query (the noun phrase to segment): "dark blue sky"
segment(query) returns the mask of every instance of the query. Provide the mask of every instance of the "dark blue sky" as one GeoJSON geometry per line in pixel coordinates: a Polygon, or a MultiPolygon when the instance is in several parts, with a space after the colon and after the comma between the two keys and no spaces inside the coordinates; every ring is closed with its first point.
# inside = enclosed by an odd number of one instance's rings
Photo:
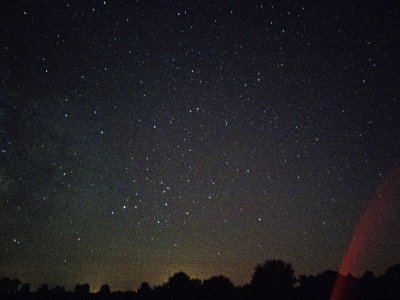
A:
{"type": "MultiPolygon", "coordinates": [[[[335,1],[331,2],[311,1],[274,1],[110,1],[13,1],[0,3],[0,197],[0,264],[1,276],[17,277],[37,285],[43,282],[71,287],[78,282],[89,282],[95,289],[106,281],[114,289],[134,289],[144,280],[158,285],[179,269],[202,279],[222,273],[239,285],[248,282],[256,264],[270,258],[281,258],[293,265],[298,274],[308,274],[338,268],[359,219],[380,182],[400,156],[399,55],[400,21],[398,1],[335,1]]],[[[358,274],[369,268],[381,274],[389,266],[400,261],[399,208],[398,194],[387,209],[389,222],[365,254],[358,274]]]]}

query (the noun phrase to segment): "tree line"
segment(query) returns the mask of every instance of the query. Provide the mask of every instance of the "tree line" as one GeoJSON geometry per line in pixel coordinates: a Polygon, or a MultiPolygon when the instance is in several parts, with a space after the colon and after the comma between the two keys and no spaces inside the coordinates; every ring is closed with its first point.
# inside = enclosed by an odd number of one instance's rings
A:
{"type": "Polygon", "coordinates": [[[152,288],[148,283],[143,282],[137,291],[112,292],[109,285],[104,284],[97,293],[91,293],[89,284],[79,284],[75,286],[74,291],[68,291],[63,287],[58,285],[51,290],[47,284],[42,284],[36,291],[32,292],[28,283],[22,283],[19,279],[1,278],[0,283],[0,299],[18,299],[44,300],[50,299],[75,300],[91,299],[96,300],[184,300],[188,299],[199,300],[240,300],[244,299],[259,300],[263,299],[280,300],[343,300],[347,299],[378,300],[400,300],[400,264],[388,268],[385,274],[376,277],[373,272],[368,271],[358,278],[350,274],[342,275],[335,271],[328,270],[316,275],[301,275],[297,278],[291,264],[278,259],[272,259],[256,266],[250,283],[242,286],[235,286],[228,277],[221,275],[212,277],[203,281],[191,278],[185,272],[179,272],[170,277],[166,283],[152,288]],[[337,282],[341,282],[343,293],[338,297],[332,299],[332,291],[337,282]]]}

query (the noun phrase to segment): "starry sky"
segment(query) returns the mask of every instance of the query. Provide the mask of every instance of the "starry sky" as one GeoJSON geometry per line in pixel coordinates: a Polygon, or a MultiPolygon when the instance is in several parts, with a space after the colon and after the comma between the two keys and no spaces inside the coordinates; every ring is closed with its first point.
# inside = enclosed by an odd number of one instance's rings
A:
{"type": "MultiPolygon", "coordinates": [[[[155,285],[166,281],[173,273],[181,270],[201,280],[220,273],[228,276],[236,285],[249,282],[256,264],[271,258],[280,258],[293,264],[296,274],[314,274],[329,268],[338,269],[358,222],[376,189],[400,157],[400,5],[398,1],[112,1],[17,1],[0,2],[0,276],[16,277],[36,288],[40,283],[61,284],[70,289],[77,283],[89,283],[94,290],[106,282],[114,289],[136,289],[143,280],[155,285]]],[[[387,220],[379,236],[365,252],[359,275],[367,268],[381,274],[391,265],[400,262],[400,201],[398,196],[385,207],[387,220]]]]}

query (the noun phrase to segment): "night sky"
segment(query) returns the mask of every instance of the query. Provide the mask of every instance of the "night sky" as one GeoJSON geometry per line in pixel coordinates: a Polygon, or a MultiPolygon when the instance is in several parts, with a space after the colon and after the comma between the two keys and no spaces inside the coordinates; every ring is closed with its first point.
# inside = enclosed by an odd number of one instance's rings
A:
{"type": "MultiPolygon", "coordinates": [[[[113,290],[136,289],[143,280],[155,285],[165,282],[175,271],[185,271],[192,277],[205,279],[213,275],[225,274],[236,284],[248,283],[256,264],[274,257],[292,263],[297,274],[313,274],[329,269],[338,269],[359,220],[373,195],[400,157],[400,5],[398,1],[85,1],[20,1],[0,1],[0,276],[16,277],[36,288],[40,283],[61,284],[70,289],[77,283],[89,283],[94,291],[107,282],[113,290]]],[[[400,260],[400,199],[398,195],[383,208],[387,212],[381,232],[363,253],[364,257],[356,276],[369,269],[379,274],[400,260]]]]}

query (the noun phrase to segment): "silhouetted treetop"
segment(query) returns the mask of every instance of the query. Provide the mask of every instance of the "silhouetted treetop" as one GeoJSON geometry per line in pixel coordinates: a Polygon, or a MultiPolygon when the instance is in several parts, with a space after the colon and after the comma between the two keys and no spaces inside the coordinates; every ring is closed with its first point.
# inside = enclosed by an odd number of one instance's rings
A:
{"type": "Polygon", "coordinates": [[[232,288],[233,286],[233,284],[229,278],[222,275],[218,275],[220,276],[214,276],[210,278],[203,281],[203,287],[206,288],[232,288]]]}
{"type": "Polygon", "coordinates": [[[294,271],[291,264],[285,262],[281,260],[272,259],[274,260],[267,260],[262,264],[258,264],[252,277],[251,286],[256,287],[274,287],[293,288],[296,282],[296,279],[294,275],[294,271]]]}
{"type": "Polygon", "coordinates": [[[195,279],[191,279],[186,273],[182,272],[177,272],[171,277],[169,279],[166,285],[168,288],[173,289],[187,289],[195,287],[200,285],[200,280],[195,279]]]}
{"type": "Polygon", "coordinates": [[[256,266],[250,285],[256,299],[261,299],[265,298],[270,299],[290,299],[293,291],[296,280],[292,265],[281,260],[272,259],[274,260],[268,260],[256,266]]]}
{"type": "Polygon", "coordinates": [[[103,294],[104,295],[110,294],[111,290],[110,291],[110,286],[107,284],[103,284],[100,289],[99,293],[103,294]]]}
{"type": "Polygon", "coordinates": [[[80,284],[76,285],[74,289],[75,289],[75,293],[78,295],[85,296],[90,294],[90,288],[89,284],[85,284],[81,285],[80,284]]]}
{"type": "Polygon", "coordinates": [[[22,282],[18,279],[11,279],[7,277],[0,279],[0,294],[7,295],[12,295],[16,294],[17,291],[22,282]]]}

